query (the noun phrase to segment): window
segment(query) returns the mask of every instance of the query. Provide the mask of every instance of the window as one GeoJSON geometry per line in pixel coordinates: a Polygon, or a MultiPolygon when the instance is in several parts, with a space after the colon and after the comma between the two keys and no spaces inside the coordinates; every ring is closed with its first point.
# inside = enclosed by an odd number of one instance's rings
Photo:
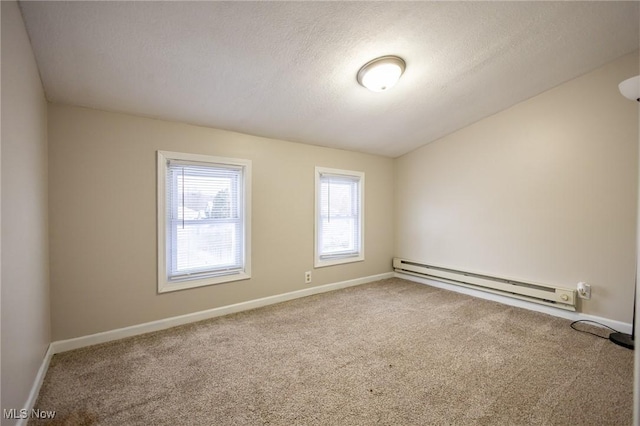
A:
{"type": "Polygon", "coordinates": [[[363,210],[364,202],[364,173],[358,172],[316,167],[315,175],[316,187],[316,205],[315,266],[319,267],[364,260],[364,214],[363,210]]]}
{"type": "Polygon", "coordinates": [[[158,151],[158,292],[165,292],[250,278],[250,197],[251,161],[190,154],[158,151]]]}

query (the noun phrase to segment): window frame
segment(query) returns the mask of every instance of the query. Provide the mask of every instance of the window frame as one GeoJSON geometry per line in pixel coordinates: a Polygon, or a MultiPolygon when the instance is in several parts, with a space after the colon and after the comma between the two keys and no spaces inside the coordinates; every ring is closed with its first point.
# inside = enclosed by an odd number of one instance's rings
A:
{"type": "Polygon", "coordinates": [[[249,279],[251,279],[251,160],[157,150],[157,266],[157,293],[162,293],[249,279]],[[242,254],[245,262],[241,271],[232,273],[208,276],[198,276],[179,279],[169,279],[168,249],[173,241],[168,234],[170,219],[166,213],[168,200],[167,193],[169,189],[167,184],[168,168],[167,163],[171,160],[199,163],[204,165],[240,168],[242,172],[241,184],[243,190],[241,220],[243,243],[242,254]]]}
{"type": "Polygon", "coordinates": [[[338,169],[316,166],[315,169],[315,184],[314,229],[314,267],[317,268],[342,264],[358,262],[365,260],[365,237],[364,233],[365,227],[365,172],[338,169]],[[320,201],[321,195],[321,178],[323,174],[327,174],[341,176],[358,179],[359,203],[359,231],[360,247],[357,255],[353,255],[333,256],[329,259],[323,259],[321,254],[319,245],[320,241],[320,233],[321,205],[320,201]]]}

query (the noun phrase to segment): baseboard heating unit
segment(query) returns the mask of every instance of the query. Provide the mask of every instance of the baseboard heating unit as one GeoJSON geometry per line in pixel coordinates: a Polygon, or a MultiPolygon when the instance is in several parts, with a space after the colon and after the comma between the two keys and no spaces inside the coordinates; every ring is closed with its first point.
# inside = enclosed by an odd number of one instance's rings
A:
{"type": "Polygon", "coordinates": [[[576,290],[558,287],[545,284],[533,283],[524,281],[485,275],[416,262],[399,258],[393,258],[393,265],[395,272],[426,278],[507,296],[572,311],[576,311],[576,290]]]}

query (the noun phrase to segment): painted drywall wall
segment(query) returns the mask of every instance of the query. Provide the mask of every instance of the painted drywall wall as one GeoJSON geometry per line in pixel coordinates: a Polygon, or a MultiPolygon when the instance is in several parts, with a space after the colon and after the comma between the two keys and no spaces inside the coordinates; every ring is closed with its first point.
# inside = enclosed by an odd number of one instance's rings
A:
{"type": "Polygon", "coordinates": [[[616,88],[619,82],[638,73],[638,54],[634,53],[452,134],[397,159],[396,168],[396,255],[417,261],[574,288],[580,280],[592,284],[592,300],[582,302],[579,308],[582,312],[630,323],[632,315],[636,254],[636,228],[638,172],[638,106],[622,97],[616,88]]]}
{"type": "Polygon", "coordinates": [[[388,158],[268,139],[208,128],[81,108],[49,104],[49,153],[52,340],[66,339],[306,288],[303,272],[312,271],[313,286],[389,272],[393,253],[393,193],[394,161],[388,158]],[[156,150],[162,150],[252,159],[252,279],[162,294],[156,294],[156,150]],[[320,166],[365,172],[365,262],[313,269],[314,225],[314,166],[320,166]]]}
{"type": "MultiPolygon", "coordinates": [[[[23,409],[50,341],[49,310],[47,200],[47,106],[35,61],[18,6],[15,2],[1,1],[1,25],[1,128],[2,148],[1,165],[2,217],[1,236],[1,278],[2,282],[1,299],[1,329],[2,409],[23,409]]],[[[2,424],[11,424],[15,421],[3,419],[2,424]]]]}

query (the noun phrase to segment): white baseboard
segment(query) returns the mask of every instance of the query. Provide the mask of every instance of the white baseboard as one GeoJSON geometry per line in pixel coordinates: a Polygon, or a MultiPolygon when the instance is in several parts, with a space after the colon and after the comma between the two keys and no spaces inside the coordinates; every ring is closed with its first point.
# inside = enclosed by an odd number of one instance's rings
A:
{"type": "Polygon", "coordinates": [[[544,313],[574,321],[581,320],[588,320],[598,322],[614,329],[618,331],[630,334],[632,329],[631,324],[591,315],[578,312],[574,312],[509,297],[460,286],[431,279],[395,272],[394,276],[400,278],[427,285],[469,295],[480,298],[499,302],[505,304],[530,310],[544,313]]]}
{"type": "MultiPolygon", "coordinates": [[[[53,345],[49,344],[40,367],[38,371],[24,407],[26,409],[30,412],[34,406],[36,402],[53,354],[52,346],[53,345]]],[[[22,426],[27,425],[28,419],[26,418],[21,418],[16,423],[17,426],[22,426]]]]}
{"type": "Polygon", "coordinates": [[[169,328],[190,323],[279,303],[308,296],[394,277],[394,272],[380,274],[324,285],[248,301],[226,306],[150,322],[113,330],[61,341],[51,342],[52,353],[54,354],[89,346],[169,328]]]}

